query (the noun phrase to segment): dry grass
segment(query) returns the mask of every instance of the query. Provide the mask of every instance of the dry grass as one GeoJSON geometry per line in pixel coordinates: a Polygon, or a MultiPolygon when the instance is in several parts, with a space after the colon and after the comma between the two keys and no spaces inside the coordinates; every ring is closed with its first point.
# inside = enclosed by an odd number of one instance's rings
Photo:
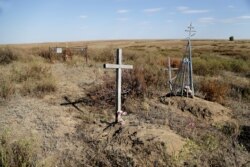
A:
{"type": "Polygon", "coordinates": [[[230,88],[230,86],[224,82],[217,80],[212,80],[208,79],[210,80],[204,80],[201,82],[201,86],[200,91],[204,93],[205,95],[205,99],[212,101],[216,101],[220,103],[223,103],[229,92],[230,88]]]}
{"type": "Polygon", "coordinates": [[[86,61],[85,57],[84,57],[81,55],[75,55],[71,58],[73,59],[69,61],[66,61],[66,65],[69,67],[86,66],[84,65],[86,65],[86,61]]]}
{"type": "Polygon", "coordinates": [[[17,60],[17,56],[16,53],[14,53],[13,49],[7,48],[0,48],[0,64],[8,64],[16,60],[17,60]]]}
{"type": "Polygon", "coordinates": [[[54,61],[56,57],[50,50],[44,49],[40,51],[39,51],[38,55],[43,58],[49,62],[53,62],[54,61]]]}
{"type": "Polygon", "coordinates": [[[13,64],[12,68],[13,80],[17,82],[22,82],[26,81],[30,79],[39,80],[43,79],[43,78],[51,75],[49,71],[50,71],[50,67],[42,63],[36,62],[31,62],[27,64],[18,63],[14,64],[13,64]]]}
{"type": "MultiPolygon", "coordinates": [[[[119,127],[111,128],[112,132],[99,138],[95,136],[102,123],[99,123],[99,119],[105,122],[112,120],[115,96],[115,80],[112,75],[108,76],[106,75],[101,79],[104,83],[100,86],[94,85],[83,86],[83,91],[78,94],[86,93],[88,99],[79,99],[88,105],[80,106],[85,109],[82,117],[78,117],[84,121],[79,126],[85,127],[81,129],[77,129],[77,141],[83,141],[84,149],[88,149],[81,156],[85,164],[100,166],[110,166],[114,164],[117,166],[141,166],[183,166],[234,166],[234,159],[244,154],[234,155],[235,151],[239,151],[238,144],[234,143],[233,139],[238,131],[238,126],[224,123],[219,126],[211,124],[199,117],[187,116],[190,113],[172,112],[170,111],[175,102],[169,104],[169,108],[163,108],[155,98],[167,92],[167,76],[164,70],[167,66],[167,58],[169,55],[172,59],[172,67],[179,67],[181,56],[182,58],[184,42],[176,41],[156,41],[152,42],[138,41],[133,42],[119,41],[113,42],[90,42],[89,50],[90,64],[97,64],[89,68],[100,67],[100,63],[113,63],[115,60],[115,50],[112,48],[123,47],[123,64],[134,64],[134,70],[123,70],[123,81],[122,110],[130,113],[129,117],[130,121],[136,124],[138,120],[140,124],[170,128],[175,133],[187,139],[186,144],[179,155],[167,155],[165,145],[161,143],[157,143],[141,144],[140,138],[130,139],[127,134],[133,134],[131,131],[123,131],[131,126],[125,126],[119,135],[119,127]],[[90,130],[93,125],[99,126],[93,130],[90,130]],[[151,100],[156,100],[153,106],[151,100]],[[232,143],[237,146],[232,148],[232,143]]],[[[242,42],[237,41],[229,43],[225,41],[193,41],[194,73],[200,77],[202,81],[196,82],[195,90],[199,90],[203,94],[206,99],[223,103],[229,98],[235,97],[235,101],[239,100],[238,95],[245,99],[249,99],[248,75],[250,70],[249,54],[249,42],[242,42]],[[222,77],[226,71],[233,74],[231,79],[228,77],[222,77]],[[234,76],[239,76],[239,81],[235,82],[234,76]],[[212,78],[213,75],[220,80],[212,78]]],[[[51,68],[52,64],[45,63],[42,59],[37,57],[38,49],[34,48],[30,52],[36,56],[27,55],[23,56],[19,56],[8,64],[0,66],[5,69],[2,74],[9,77],[0,80],[2,88],[0,94],[2,98],[6,99],[10,98],[15,93],[19,93],[23,96],[29,96],[42,97],[46,94],[57,91],[57,83],[51,73],[51,68]]],[[[26,154],[26,145],[28,149],[30,144],[21,144],[8,144],[8,153],[4,152],[6,154],[12,155],[12,150],[24,157],[31,156],[31,154],[26,154]]],[[[63,64],[69,68],[73,68],[85,64],[83,57],[73,57],[73,60],[63,64]]],[[[69,161],[70,166],[76,166],[74,160],[77,155],[72,154],[73,159],[67,158],[65,162],[69,161]]],[[[44,54],[45,59],[50,60],[50,55],[44,54]]],[[[239,115],[238,109],[234,109],[235,115],[239,115]]],[[[29,162],[26,158],[22,158],[25,162],[29,162]]],[[[69,94],[75,97],[76,95],[71,92],[69,94]]],[[[61,61],[55,63],[62,65],[61,61]]],[[[236,104],[241,106],[243,102],[236,104]]],[[[245,110],[249,109],[245,106],[245,110]]]]}
{"type": "MultiPolygon", "coordinates": [[[[124,50],[123,55],[123,64],[132,64],[135,68],[132,70],[124,70],[122,78],[123,82],[122,89],[126,92],[125,96],[129,95],[131,97],[152,97],[153,94],[157,94],[165,88],[166,84],[166,79],[165,77],[166,73],[164,70],[166,63],[165,59],[162,55],[154,54],[150,55],[150,54],[138,51],[130,50],[124,50]],[[157,57],[160,56],[160,59],[157,57]]],[[[113,63],[115,59],[115,50],[110,47],[99,49],[94,50],[94,49],[90,50],[90,56],[92,61],[100,63],[113,63]]],[[[97,91],[100,93],[97,93],[99,97],[106,97],[104,96],[113,97],[107,94],[114,92],[115,80],[114,78],[111,79],[105,78],[105,82],[101,87],[94,90],[91,90],[91,94],[96,94],[93,92],[97,91]]],[[[177,61],[173,61],[173,64],[178,65],[178,59],[174,59],[177,61]]],[[[138,47],[135,48],[138,50],[138,47]]],[[[102,100],[102,98],[99,99],[102,100]]]]}
{"type": "Polygon", "coordinates": [[[186,138],[186,142],[179,154],[174,156],[174,162],[179,166],[234,166],[239,163],[235,161],[239,156],[233,154],[237,148],[231,146],[233,142],[236,142],[235,139],[239,131],[239,127],[233,122],[224,122],[219,125],[209,125],[206,121],[197,119],[193,117],[186,117],[177,115],[177,113],[174,113],[168,116],[171,129],[173,129],[180,135],[186,138]]]}
{"type": "MultiPolygon", "coordinates": [[[[142,42],[136,42],[128,46],[124,46],[123,53],[123,64],[130,64],[134,65],[134,69],[131,71],[129,70],[124,72],[123,79],[123,90],[131,90],[130,93],[139,97],[151,97],[167,91],[167,75],[164,70],[167,66],[168,56],[170,56],[172,61],[171,62],[172,67],[177,68],[180,66],[180,61],[184,51],[184,41],[183,44],[179,41],[173,46],[169,43],[164,44],[164,41],[159,41],[150,43],[142,42]]],[[[247,76],[249,75],[250,67],[249,57],[247,53],[248,51],[248,45],[239,41],[230,42],[226,41],[193,41],[193,52],[194,56],[193,61],[193,68],[195,75],[204,76],[209,78],[215,76],[222,76],[225,71],[233,72],[239,75],[247,76]]],[[[205,81],[202,83],[198,83],[200,88],[197,89],[207,96],[204,98],[214,101],[222,102],[224,98],[228,96],[231,89],[231,83],[225,82],[223,83],[228,83],[220,86],[220,83],[212,83],[213,85],[204,82],[208,82],[209,81],[205,81]],[[219,91],[215,90],[220,88],[226,85],[226,88],[219,91]]],[[[108,45],[104,47],[96,48],[91,47],[90,56],[93,63],[113,63],[115,60],[115,52],[114,45],[108,45]]],[[[244,88],[243,97],[248,96],[244,88]]]]}
{"type": "Polygon", "coordinates": [[[51,73],[50,67],[40,58],[36,56],[30,55],[29,52],[19,49],[1,48],[8,57],[9,58],[2,59],[5,65],[6,66],[0,66],[1,71],[0,88],[0,98],[5,100],[10,98],[15,92],[24,95],[30,95],[34,96],[41,97],[46,94],[56,91],[56,82],[51,73]]]}
{"type": "Polygon", "coordinates": [[[107,47],[98,49],[89,49],[89,52],[88,50],[90,57],[90,59],[95,62],[104,63],[111,62],[113,63],[115,59],[114,60],[115,54],[115,50],[110,46],[111,47],[107,47]]]}
{"type": "Polygon", "coordinates": [[[30,64],[16,64],[13,66],[11,71],[12,75],[12,80],[16,82],[17,84],[21,85],[20,93],[23,95],[30,95],[40,97],[48,93],[55,92],[56,90],[56,82],[52,75],[50,71],[51,71],[50,67],[48,65],[41,63],[33,62],[28,63],[30,64]]]}
{"type": "Polygon", "coordinates": [[[0,100],[1,98],[5,100],[10,98],[15,92],[15,88],[11,81],[11,79],[7,76],[6,76],[1,73],[0,72],[1,77],[0,82],[0,100]]]}
{"type": "Polygon", "coordinates": [[[24,139],[13,142],[10,142],[10,137],[6,134],[4,134],[0,136],[0,166],[3,167],[33,167],[37,165],[37,157],[35,149],[35,143],[34,141],[29,139],[30,140],[24,139]]]}
{"type": "Polygon", "coordinates": [[[55,92],[57,90],[55,80],[52,78],[44,78],[44,79],[40,81],[34,80],[27,80],[24,82],[23,83],[22,89],[20,91],[21,94],[25,96],[28,95],[34,96],[37,97],[42,97],[47,94],[55,92]]]}

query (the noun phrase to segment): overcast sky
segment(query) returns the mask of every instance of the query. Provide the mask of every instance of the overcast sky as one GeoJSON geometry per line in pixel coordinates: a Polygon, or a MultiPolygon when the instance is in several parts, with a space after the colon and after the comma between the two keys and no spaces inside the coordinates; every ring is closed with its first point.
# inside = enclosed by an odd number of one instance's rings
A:
{"type": "Polygon", "coordinates": [[[186,37],[185,28],[192,22],[197,32],[194,38],[207,38],[226,39],[232,35],[237,39],[250,39],[250,0],[0,0],[0,44],[17,43],[50,42],[63,41],[97,40],[120,39],[182,39],[186,37]]]}

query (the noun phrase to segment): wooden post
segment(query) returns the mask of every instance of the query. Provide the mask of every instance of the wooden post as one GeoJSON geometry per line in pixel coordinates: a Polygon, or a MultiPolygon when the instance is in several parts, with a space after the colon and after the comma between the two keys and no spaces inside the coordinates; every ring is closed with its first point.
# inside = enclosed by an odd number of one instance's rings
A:
{"type": "Polygon", "coordinates": [[[183,58],[182,66],[182,70],[183,70],[181,74],[181,80],[182,78],[181,83],[181,96],[183,96],[184,85],[185,81],[185,69],[186,67],[184,63],[184,59],[183,58]]]}
{"type": "Polygon", "coordinates": [[[88,46],[86,44],[85,50],[85,54],[86,64],[88,64],[88,46]]]}
{"type": "Polygon", "coordinates": [[[122,69],[133,69],[133,66],[131,65],[123,65],[122,62],[122,49],[117,49],[116,56],[116,64],[104,64],[104,68],[109,68],[116,69],[116,119],[116,123],[120,122],[119,118],[119,114],[123,113],[122,112],[121,107],[121,92],[122,76],[122,69]]]}
{"type": "Polygon", "coordinates": [[[180,69],[176,68],[172,68],[171,65],[171,60],[169,56],[168,59],[168,65],[167,69],[164,70],[168,70],[169,78],[169,84],[170,92],[173,93],[173,80],[177,77],[173,77],[172,79],[172,71],[177,71],[180,69]]]}
{"type": "Polygon", "coordinates": [[[169,83],[171,93],[172,91],[172,83],[171,78],[172,80],[171,70],[171,66],[170,57],[168,57],[168,65],[169,79],[169,83]]]}

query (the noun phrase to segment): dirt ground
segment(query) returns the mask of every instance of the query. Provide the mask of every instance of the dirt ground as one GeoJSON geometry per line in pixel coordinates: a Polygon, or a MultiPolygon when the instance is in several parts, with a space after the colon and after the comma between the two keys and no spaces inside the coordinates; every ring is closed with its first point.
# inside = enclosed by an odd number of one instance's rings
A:
{"type": "MultiPolygon", "coordinates": [[[[182,135],[178,134],[172,125],[175,117],[184,117],[190,120],[190,122],[178,122],[187,127],[197,126],[191,121],[196,119],[204,121],[207,124],[224,123],[231,119],[231,110],[216,103],[210,102],[197,98],[192,99],[178,97],[148,100],[141,112],[136,106],[130,114],[124,117],[126,125],[112,125],[113,117],[103,118],[101,114],[95,114],[94,108],[81,104],[63,106],[59,104],[66,103],[65,98],[73,101],[78,98],[86,96],[86,90],[95,85],[101,84],[106,74],[101,66],[91,66],[87,65],[77,66],[68,66],[59,62],[57,62],[52,65],[52,73],[56,77],[58,90],[54,93],[41,98],[33,97],[22,97],[17,94],[9,101],[5,104],[0,106],[1,117],[0,118],[0,132],[8,131],[13,141],[25,138],[32,138],[37,143],[36,147],[38,154],[38,161],[40,166],[92,166],[91,163],[100,166],[121,166],[126,162],[130,166],[149,166],[155,163],[160,164],[157,160],[163,153],[176,157],[188,140],[182,135]],[[147,112],[153,109],[153,113],[147,112]],[[152,153],[146,154],[147,150],[152,153]]],[[[114,113],[113,108],[103,110],[97,113],[114,113]]],[[[194,133],[191,127],[189,133],[194,133]]]]}

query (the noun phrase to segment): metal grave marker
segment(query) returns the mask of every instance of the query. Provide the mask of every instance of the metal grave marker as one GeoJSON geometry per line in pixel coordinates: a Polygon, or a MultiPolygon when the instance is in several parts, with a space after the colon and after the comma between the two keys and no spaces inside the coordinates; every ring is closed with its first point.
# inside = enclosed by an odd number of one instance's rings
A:
{"type": "Polygon", "coordinates": [[[121,120],[121,115],[123,115],[123,111],[121,109],[121,93],[122,75],[122,69],[133,69],[133,66],[131,65],[126,65],[122,64],[122,49],[117,49],[116,54],[116,64],[104,64],[104,68],[116,69],[116,119],[116,123],[121,122],[123,122],[122,118],[121,120]]]}
{"type": "Polygon", "coordinates": [[[188,98],[188,96],[194,97],[194,91],[193,76],[192,57],[192,52],[191,37],[194,36],[196,31],[195,32],[194,28],[191,23],[185,31],[189,33],[188,34],[187,40],[188,40],[186,48],[186,52],[183,57],[180,68],[179,69],[176,78],[173,79],[172,80],[170,62],[169,65],[169,72],[170,88],[171,94],[176,95],[184,96],[184,94],[186,94],[188,98]]]}

